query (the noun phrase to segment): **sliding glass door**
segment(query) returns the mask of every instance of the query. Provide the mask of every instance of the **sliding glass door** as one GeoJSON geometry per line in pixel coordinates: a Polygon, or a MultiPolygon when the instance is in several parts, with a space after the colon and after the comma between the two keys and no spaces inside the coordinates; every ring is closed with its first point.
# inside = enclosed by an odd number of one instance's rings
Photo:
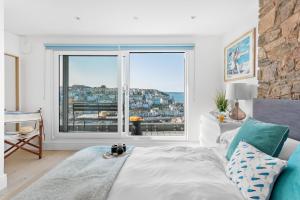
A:
{"type": "Polygon", "coordinates": [[[181,52],[138,52],[138,53],[129,53],[129,99],[128,97],[129,103],[129,134],[134,135],[159,136],[184,136],[185,112],[185,53],[181,52]]]}
{"type": "Polygon", "coordinates": [[[131,52],[125,51],[116,53],[108,52],[105,54],[100,52],[91,54],[76,52],[76,54],[66,53],[59,55],[59,132],[87,134],[91,132],[100,133],[116,133],[135,136],[185,136],[185,90],[186,52],[131,52]]]}
{"type": "Polygon", "coordinates": [[[59,107],[60,111],[59,128],[59,132],[118,132],[119,109],[118,102],[120,86],[119,76],[120,74],[120,64],[118,55],[64,55],[60,57],[60,70],[59,107]]]}

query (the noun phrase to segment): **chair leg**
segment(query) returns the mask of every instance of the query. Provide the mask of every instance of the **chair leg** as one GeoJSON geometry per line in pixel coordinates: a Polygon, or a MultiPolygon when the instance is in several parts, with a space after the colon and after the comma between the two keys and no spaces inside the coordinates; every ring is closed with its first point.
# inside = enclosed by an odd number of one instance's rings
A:
{"type": "Polygon", "coordinates": [[[43,158],[42,157],[42,151],[43,151],[42,147],[43,143],[42,145],[43,135],[43,126],[40,126],[39,129],[39,137],[38,135],[39,145],[38,147],[39,159],[43,158]]]}
{"type": "Polygon", "coordinates": [[[6,141],[5,142],[5,143],[11,145],[11,147],[10,147],[4,151],[6,152],[5,153],[9,152],[11,150],[16,147],[15,145],[20,145],[19,144],[23,142],[21,141],[20,141],[13,145],[10,143],[6,141]]]}

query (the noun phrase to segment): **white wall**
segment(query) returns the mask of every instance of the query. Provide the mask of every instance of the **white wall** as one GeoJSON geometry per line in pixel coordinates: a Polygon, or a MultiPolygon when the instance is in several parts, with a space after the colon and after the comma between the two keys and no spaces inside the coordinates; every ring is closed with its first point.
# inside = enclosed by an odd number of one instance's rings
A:
{"type": "Polygon", "coordinates": [[[6,176],[4,173],[4,122],[3,124],[4,118],[4,4],[3,0],[0,0],[0,190],[4,189],[6,187],[7,183],[6,176]]]}
{"type": "Polygon", "coordinates": [[[20,56],[20,37],[16,35],[9,32],[5,31],[4,36],[4,49],[5,53],[10,54],[16,56],[20,56]]]}
{"type": "MultiPolygon", "coordinates": [[[[223,36],[223,49],[229,44],[233,41],[240,37],[240,36],[254,28],[256,28],[256,48],[258,45],[258,33],[257,29],[258,25],[258,21],[259,1],[257,0],[255,1],[257,9],[253,9],[253,13],[250,13],[249,17],[241,18],[239,23],[234,26],[236,27],[232,27],[232,31],[228,33],[223,36]]],[[[241,107],[247,114],[252,115],[252,101],[240,101],[240,105],[241,107]]],[[[257,77],[256,77],[248,79],[235,81],[232,82],[240,82],[258,85],[257,77]]],[[[258,64],[257,53],[258,51],[256,51],[256,75],[257,73],[257,62],[258,64]]],[[[222,73],[224,73],[224,64],[222,66],[222,73]]],[[[224,63],[224,54],[222,54],[223,62],[224,63]]],[[[224,82],[224,90],[226,85],[224,82]]],[[[257,47],[256,50],[258,49],[257,47]]]]}
{"type": "MultiPolygon", "coordinates": [[[[194,141],[198,140],[200,121],[200,115],[214,109],[213,99],[216,91],[223,87],[222,70],[219,69],[222,64],[222,37],[210,36],[205,36],[201,37],[191,36],[174,37],[170,36],[152,37],[137,37],[139,36],[125,37],[56,37],[37,36],[33,37],[22,38],[23,42],[27,44],[26,49],[26,54],[22,54],[22,68],[24,69],[22,73],[21,89],[23,94],[21,99],[23,110],[35,110],[39,107],[43,107],[45,115],[51,115],[47,113],[53,112],[49,106],[50,91],[51,85],[50,69],[45,66],[45,52],[44,43],[96,44],[119,44],[126,43],[135,44],[184,43],[196,43],[195,54],[195,68],[190,69],[188,82],[189,92],[189,104],[191,109],[188,110],[189,130],[189,140],[194,141]]],[[[49,134],[50,129],[46,130],[46,134],[49,134]]],[[[45,120],[49,116],[44,116],[45,120]]]]}

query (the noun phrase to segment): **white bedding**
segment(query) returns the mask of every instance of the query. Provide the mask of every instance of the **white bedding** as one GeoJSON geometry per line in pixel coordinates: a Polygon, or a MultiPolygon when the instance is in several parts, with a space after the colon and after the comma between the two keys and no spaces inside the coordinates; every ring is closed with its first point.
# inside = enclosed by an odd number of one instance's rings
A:
{"type": "Polygon", "coordinates": [[[222,199],[227,200],[243,199],[236,186],[232,184],[225,174],[224,167],[224,161],[222,158],[222,151],[216,151],[216,149],[212,149],[197,147],[178,146],[174,147],[151,147],[143,148],[139,147],[135,148],[131,155],[127,160],[120,172],[109,194],[108,200],[197,200],[217,200],[222,199]]]}

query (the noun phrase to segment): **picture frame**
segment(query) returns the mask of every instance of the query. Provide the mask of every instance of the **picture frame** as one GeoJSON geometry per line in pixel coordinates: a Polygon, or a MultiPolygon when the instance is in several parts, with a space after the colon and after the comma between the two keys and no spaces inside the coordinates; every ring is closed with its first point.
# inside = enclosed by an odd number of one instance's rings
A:
{"type": "Polygon", "coordinates": [[[224,81],[227,82],[235,80],[239,80],[251,78],[255,77],[256,65],[256,28],[254,28],[249,31],[241,36],[237,39],[232,42],[224,48],[224,81]]]}

